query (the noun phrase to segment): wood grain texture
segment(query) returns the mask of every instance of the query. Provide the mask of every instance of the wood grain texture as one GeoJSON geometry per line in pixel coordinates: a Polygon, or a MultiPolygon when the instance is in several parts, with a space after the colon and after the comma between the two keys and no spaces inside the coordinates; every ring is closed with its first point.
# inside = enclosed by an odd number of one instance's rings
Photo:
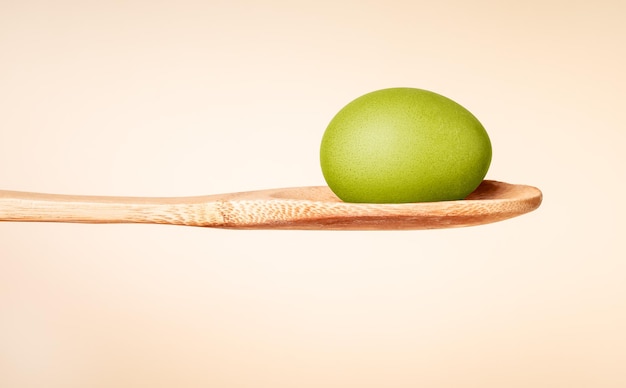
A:
{"type": "Polygon", "coordinates": [[[466,200],[407,204],[358,204],[341,202],[327,186],[299,187],[205,196],[172,198],[81,196],[0,191],[0,221],[61,222],[84,223],[150,223],[236,229],[344,230],[404,230],[433,229],[472,226],[500,221],[527,213],[541,206],[542,192],[536,187],[485,180],[466,200]]]}

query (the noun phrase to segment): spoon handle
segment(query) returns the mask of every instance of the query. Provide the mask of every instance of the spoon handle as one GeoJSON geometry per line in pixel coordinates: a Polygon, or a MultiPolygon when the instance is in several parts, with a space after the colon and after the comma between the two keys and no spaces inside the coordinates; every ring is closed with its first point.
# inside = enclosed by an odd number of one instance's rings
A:
{"type": "Polygon", "coordinates": [[[224,218],[220,210],[222,202],[219,196],[187,197],[173,198],[129,197],[101,196],[91,196],[48,194],[0,190],[0,221],[68,222],[73,223],[142,223],[218,227],[224,224],[224,218]]]}

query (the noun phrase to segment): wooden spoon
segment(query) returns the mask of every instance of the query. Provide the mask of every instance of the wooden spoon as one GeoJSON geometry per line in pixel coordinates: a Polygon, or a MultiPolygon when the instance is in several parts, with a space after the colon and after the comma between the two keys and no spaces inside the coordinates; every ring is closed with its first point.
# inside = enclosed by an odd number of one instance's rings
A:
{"type": "Polygon", "coordinates": [[[153,198],[131,197],[60,195],[7,191],[0,191],[0,221],[62,222],[81,223],[138,223],[167,224],[235,229],[347,230],[396,230],[448,228],[479,225],[503,220],[524,214],[538,208],[542,200],[542,193],[536,187],[485,180],[466,200],[403,204],[363,204],[341,202],[326,186],[300,187],[192,197],[153,198]]]}

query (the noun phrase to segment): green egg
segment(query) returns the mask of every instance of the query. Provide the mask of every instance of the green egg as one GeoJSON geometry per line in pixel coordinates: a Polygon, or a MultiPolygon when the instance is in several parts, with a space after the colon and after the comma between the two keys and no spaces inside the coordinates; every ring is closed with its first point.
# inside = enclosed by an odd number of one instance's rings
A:
{"type": "Polygon", "coordinates": [[[322,172],[329,187],[342,201],[358,203],[396,203],[427,202],[463,199],[478,187],[486,175],[491,162],[492,150],[489,136],[477,118],[462,106],[448,98],[430,91],[413,88],[389,88],[368,93],[351,102],[338,112],[329,124],[322,138],[320,157],[322,172]]]}

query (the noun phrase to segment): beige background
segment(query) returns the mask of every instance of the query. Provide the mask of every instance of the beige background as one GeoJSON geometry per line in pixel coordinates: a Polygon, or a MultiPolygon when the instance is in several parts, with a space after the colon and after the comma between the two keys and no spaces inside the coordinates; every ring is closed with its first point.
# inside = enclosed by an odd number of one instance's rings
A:
{"type": "Polygon", "coordinates": [[[5,189],[61,193],[160,196],[193,195],[323,183],[317,152],[324,128],[340,107],[361,94],[384,87],[409,86],[430,89],[457,100],[481,119],[491,136],[495,154],[488,178],[535,185],[544,191],[544,205],[535,213],[502,223],[467,229],[395,233],[230,231],[163,226],[0,223],[0,387],[625,387],[626,379],[626,250],[623,246],[626,76],[624,11],[621,1],[310,1],[0,1],[0,186],[5,189]]]}

